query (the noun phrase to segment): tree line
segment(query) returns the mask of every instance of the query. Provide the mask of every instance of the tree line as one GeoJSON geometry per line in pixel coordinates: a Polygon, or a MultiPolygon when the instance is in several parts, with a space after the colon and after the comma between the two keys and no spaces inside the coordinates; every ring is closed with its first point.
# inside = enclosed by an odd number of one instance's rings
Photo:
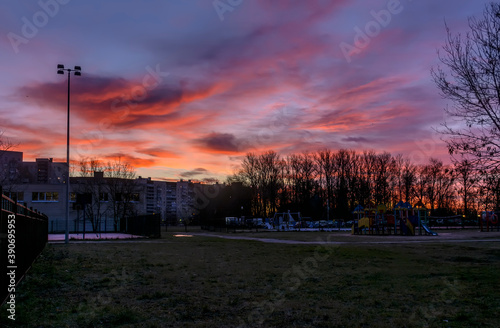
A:
{"type": "Polygon", "coordinates": [[[391,209],[399,200],[412,204],[423,203],[433,215],[465,214],[474,218],[478,211],[496,209],[500,208],[500,176],[497,170],[477,170],[472,163],[466,160],[447,165],[440,160],[431,157],[425,165],[418,165],[401,155],[394,156],[387,152],[359,151],[344,149],[336,150],[324,149],[319,151],[281,156],[276,151],[268,151],[261,154],[248,153],[242,161],[240,169],[230,178],[229,182],[241,182],[251,189],[252,197],[252,214],[256,216],[269,217],[276,212],[289,211],[299,211],[304,215],[320,218],[349,218],[354,207],[359,204],[366,206],[376,206],[382,203],[391,209]]]}

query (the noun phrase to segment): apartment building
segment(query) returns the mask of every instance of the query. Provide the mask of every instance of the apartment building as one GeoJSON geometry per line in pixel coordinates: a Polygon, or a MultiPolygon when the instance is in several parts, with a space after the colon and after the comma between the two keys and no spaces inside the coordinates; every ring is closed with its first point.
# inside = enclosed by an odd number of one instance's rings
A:
{"type": "MultiPolygon", "coordinates": [[[[94,172],[93,176],[77,177],[70,177],[70,214],[69,219],[70,231],[76,231],[91,230],[93,225],[97,225],[99,230],[113,231],[120,228],[120,218],[127,215],[160,214],[163,223],[171,225],[191,222],[199,214],[197,202],[197,192],[207,186],[190,180],[170,181],[159,181],[141,177],[134,180],[104,177],[103,172],[94,172]]],[[[38,158],[33,162],[23,162],[23,152],[2,151],[0,155],[0,182],[4,194],[46,214],[49,218],[49,232],[61,232],[65,230],[67,197],[66,192],[66,162],[56,162],[51,158],[38,158]]]]}

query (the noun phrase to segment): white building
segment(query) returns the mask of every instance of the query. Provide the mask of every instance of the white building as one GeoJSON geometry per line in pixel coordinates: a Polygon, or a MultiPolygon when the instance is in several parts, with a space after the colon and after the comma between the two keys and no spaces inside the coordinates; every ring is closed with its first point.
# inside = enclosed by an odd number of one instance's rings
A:
{"type": "MultiPolygon", "coordinates": [[[[191,220],[196,216],[196,188],[201,188],[201,184],[190,180],[170,181],[159,181],[140,177],[134,180],[104,177],[103,173],[95,172],[93,177],[71,177],[70,184],[70,212],[69,225],[70,231],[83,231],[84,217],[86,230],[91,229],[91,222],[98,225],[100,230],[107,230],[120,229],[120,217],[127,215],[159,214],[163,222],[171,225],[178,224],[191,220]],[[86,210],[77,202],[82,200],[84,194],[91,195],[91,199],[87,199],[86,210]]],[[[0,183],[4,194],[28,206],[38,210],[49,217],[49,232],[61,232],[65,230],[66,212],[66,162],[54,162],[52,158],[39,158],[34,162],[23,162],[23,152],[2,151],[0,155],[0,183]]]]}

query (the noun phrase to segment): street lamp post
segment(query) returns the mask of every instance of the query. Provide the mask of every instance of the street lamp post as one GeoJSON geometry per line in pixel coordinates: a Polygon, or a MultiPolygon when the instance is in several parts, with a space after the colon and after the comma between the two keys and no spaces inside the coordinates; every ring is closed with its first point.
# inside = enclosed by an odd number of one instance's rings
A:
{"type": "Polygon", "coordinates": [[[65,230],[65,243],[67,244],[69,241],[69,214],[70,192],[70,80],[71,72],[74,72],[74,76],[81,76],[81,66],[74,66],[74,69],[66,68],[61,64],[57,64],[57,74],[64,74],[64,71],[67,71],[68,75],[68,86],[67,109],[67,153],[66,160],[67,164],[66,187],[66,207],[65,230]]]}

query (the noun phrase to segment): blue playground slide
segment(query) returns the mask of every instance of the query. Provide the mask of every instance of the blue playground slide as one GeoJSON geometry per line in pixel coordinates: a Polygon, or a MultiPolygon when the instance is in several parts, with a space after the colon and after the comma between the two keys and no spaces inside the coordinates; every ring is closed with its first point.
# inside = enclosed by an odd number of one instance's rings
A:
{"type": "Polygon", "coordinates": [[[429,229],[429,227],[422,223],[421,224],[422,228],[426,231],[426,233],[430,234],[434,236],[437,236],[438,234],[429,229]]]}

